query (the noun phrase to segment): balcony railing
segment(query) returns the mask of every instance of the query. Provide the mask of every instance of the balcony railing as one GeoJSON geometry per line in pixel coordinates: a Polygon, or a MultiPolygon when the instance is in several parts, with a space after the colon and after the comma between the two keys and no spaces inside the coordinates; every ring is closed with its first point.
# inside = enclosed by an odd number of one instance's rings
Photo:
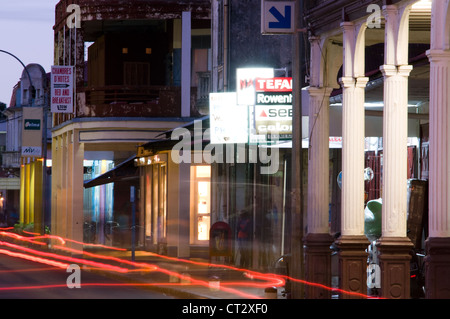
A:
{"type": "MultiPolygon", "coordinates": [[[[160,117],[181,117],[181,87],[157,86],[147,86],[143,87],[135,86],[107,86],[105,87],[93,87],[77,88],[77,103],[76,112],[73,114],[55,113],[53,126],[56,126],[75,117],[160,117]]],[[[197,88],[191,87],[191,116],[198,116],[197,88]]]]}
{"type": "Polygon", "coordinates": [[[143,87],[135,86],[108,86],[106,87],[98,87],[84,88],[78,91],[78,96],[79,106],[76,113],[76,117],[173,117],[178,117],[181,113],[181,91],[180,87],[155,86],[147,86],[143,87]]]}
{"type": "Polygon", "coordinates": [[[142,87],[136,86],[131,87],[129,86],[108,86],[106,87],[94,87],[83,89],[83,91],[86,95],[86,104],[90,105],[109,104],[114,104],[153,103],[158,101],[161,91],[165,90],[167,91],[166,87],[154,86],[146,86],[142,87]]]}
{"type": "Polygon", "coordinates": [[[21,156],[20,152],[3,152],[2,155],[2,166],[5,168],[20,168],[21,163],[20,158],[21,160],[21,156]]]}

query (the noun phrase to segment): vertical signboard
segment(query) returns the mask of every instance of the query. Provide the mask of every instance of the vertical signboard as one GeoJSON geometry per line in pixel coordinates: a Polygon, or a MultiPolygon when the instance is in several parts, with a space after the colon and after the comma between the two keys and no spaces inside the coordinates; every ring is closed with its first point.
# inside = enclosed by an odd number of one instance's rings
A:
{"type": "Polygon", "coordinates": [[[43,109],[40,107],[23,107],[23,114],[22,137],[22,144],[21,155],[24,157],[42,157],[42,141],[43,133],[42,129],[43,117],[43,109]]]}
{"type": "Polygon", "coordinates": [[[260,143],[269,144],[274,141],[292,140],[292,78],[288,77],[280,78],[257,78],[255,82],[255,103],[253,115],[253,129],[251,130],[250,143],[260,143]]]}
{"type": "Polygon", "coordinates": [[[74,66],[51,66],[51,112],[56,113],[73,113],[74,102],[73,89],[74,75],[73,77],[74,66]]]}
{"type": "Polygon", "coordinates": [[[210,136],[211,144],[248,143],[248,110],[246,107],[238,106],[236,103],[236,92],[225,92],[223,93],[210,93],[210,136]]]}

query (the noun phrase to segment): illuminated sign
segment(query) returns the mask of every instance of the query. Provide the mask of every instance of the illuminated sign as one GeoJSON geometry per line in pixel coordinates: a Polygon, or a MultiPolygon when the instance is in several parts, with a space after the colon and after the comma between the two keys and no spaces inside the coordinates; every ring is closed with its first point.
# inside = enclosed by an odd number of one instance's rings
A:
{"type": "Polygon", "coordinates": [[[210,93],[210,138],[211,144],[248,143],[248,107],[236,104],[236,93],[232,92],[228,92],[224,93],[210,93]]]}
{"type": "Polygon", "coordinates": [[[236,88],[237,100],[237,105],[244,105],[251,106],[255,105],[256,79],[259,78],[274,78],[274,70],[271,68],[238,68],[236,72],[237,84],[236,88]]]}
{"type": "Polygon", "coordinates": [[[257,92],[256,95],[256,105],[271,105],[288,104],[292,105],[292,93],[265,93],[257,92]]]}
{"type": "Polygon", "coordinates": [[[256,105],[255,108],[255,135],[266,135],[267,140],[275,138],[281,140],[292,139],[292,105],[278,105],[274,106],[256,105]]]}
{"type": "Polygon", "coordinates": [[[288,77],[282,77],[280,78],[255,78],[255,105],[253,109],[252,116],[250,123],[250,143],[260,143],[270,144],[282,140],[292,140],[292,78],[288,77]]]}
{"type": "Polygon", "coordinates": [[[257,78],[255,82],[256,84],[256,91],[273,92],[291,92],[292,90],[292,78],[288,77],[283,77],[279,78],[257,78]]]}

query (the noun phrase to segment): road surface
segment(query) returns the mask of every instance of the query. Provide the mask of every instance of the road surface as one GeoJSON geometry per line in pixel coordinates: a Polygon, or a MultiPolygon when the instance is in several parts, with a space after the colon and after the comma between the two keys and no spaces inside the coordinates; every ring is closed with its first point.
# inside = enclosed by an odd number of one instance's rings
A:
{"type": "Polygon", "coordinates": [[[67,272],[67,269],[62,269],[18,258],[2,255],[0,255],[0,299],[173,299],[173,297],[147,289],[136,287],[114,279],[81,269],[79,278],[80,288],[68,288],[67,282],[72,286],[76,286],[77,280],[72,276],[75,272],[67,272]]]}

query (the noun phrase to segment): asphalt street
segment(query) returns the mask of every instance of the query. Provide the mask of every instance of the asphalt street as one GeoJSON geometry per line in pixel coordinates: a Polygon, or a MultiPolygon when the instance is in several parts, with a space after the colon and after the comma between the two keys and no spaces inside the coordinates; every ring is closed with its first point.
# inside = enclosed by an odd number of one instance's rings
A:
{"type": "Polygon", "coordinates": [[[79,283],[80,288],[76,287],[77,281],[74,276],[76,271],[67,272],[67,269],[62,269],[30,261],[4,255],[0,255],[0,299],[172,299],[174,298],[159,292],[152,291],[121,281],[80,269],[79,283]],[[73,287],[69,288],[68,283],[73,287]]]}

